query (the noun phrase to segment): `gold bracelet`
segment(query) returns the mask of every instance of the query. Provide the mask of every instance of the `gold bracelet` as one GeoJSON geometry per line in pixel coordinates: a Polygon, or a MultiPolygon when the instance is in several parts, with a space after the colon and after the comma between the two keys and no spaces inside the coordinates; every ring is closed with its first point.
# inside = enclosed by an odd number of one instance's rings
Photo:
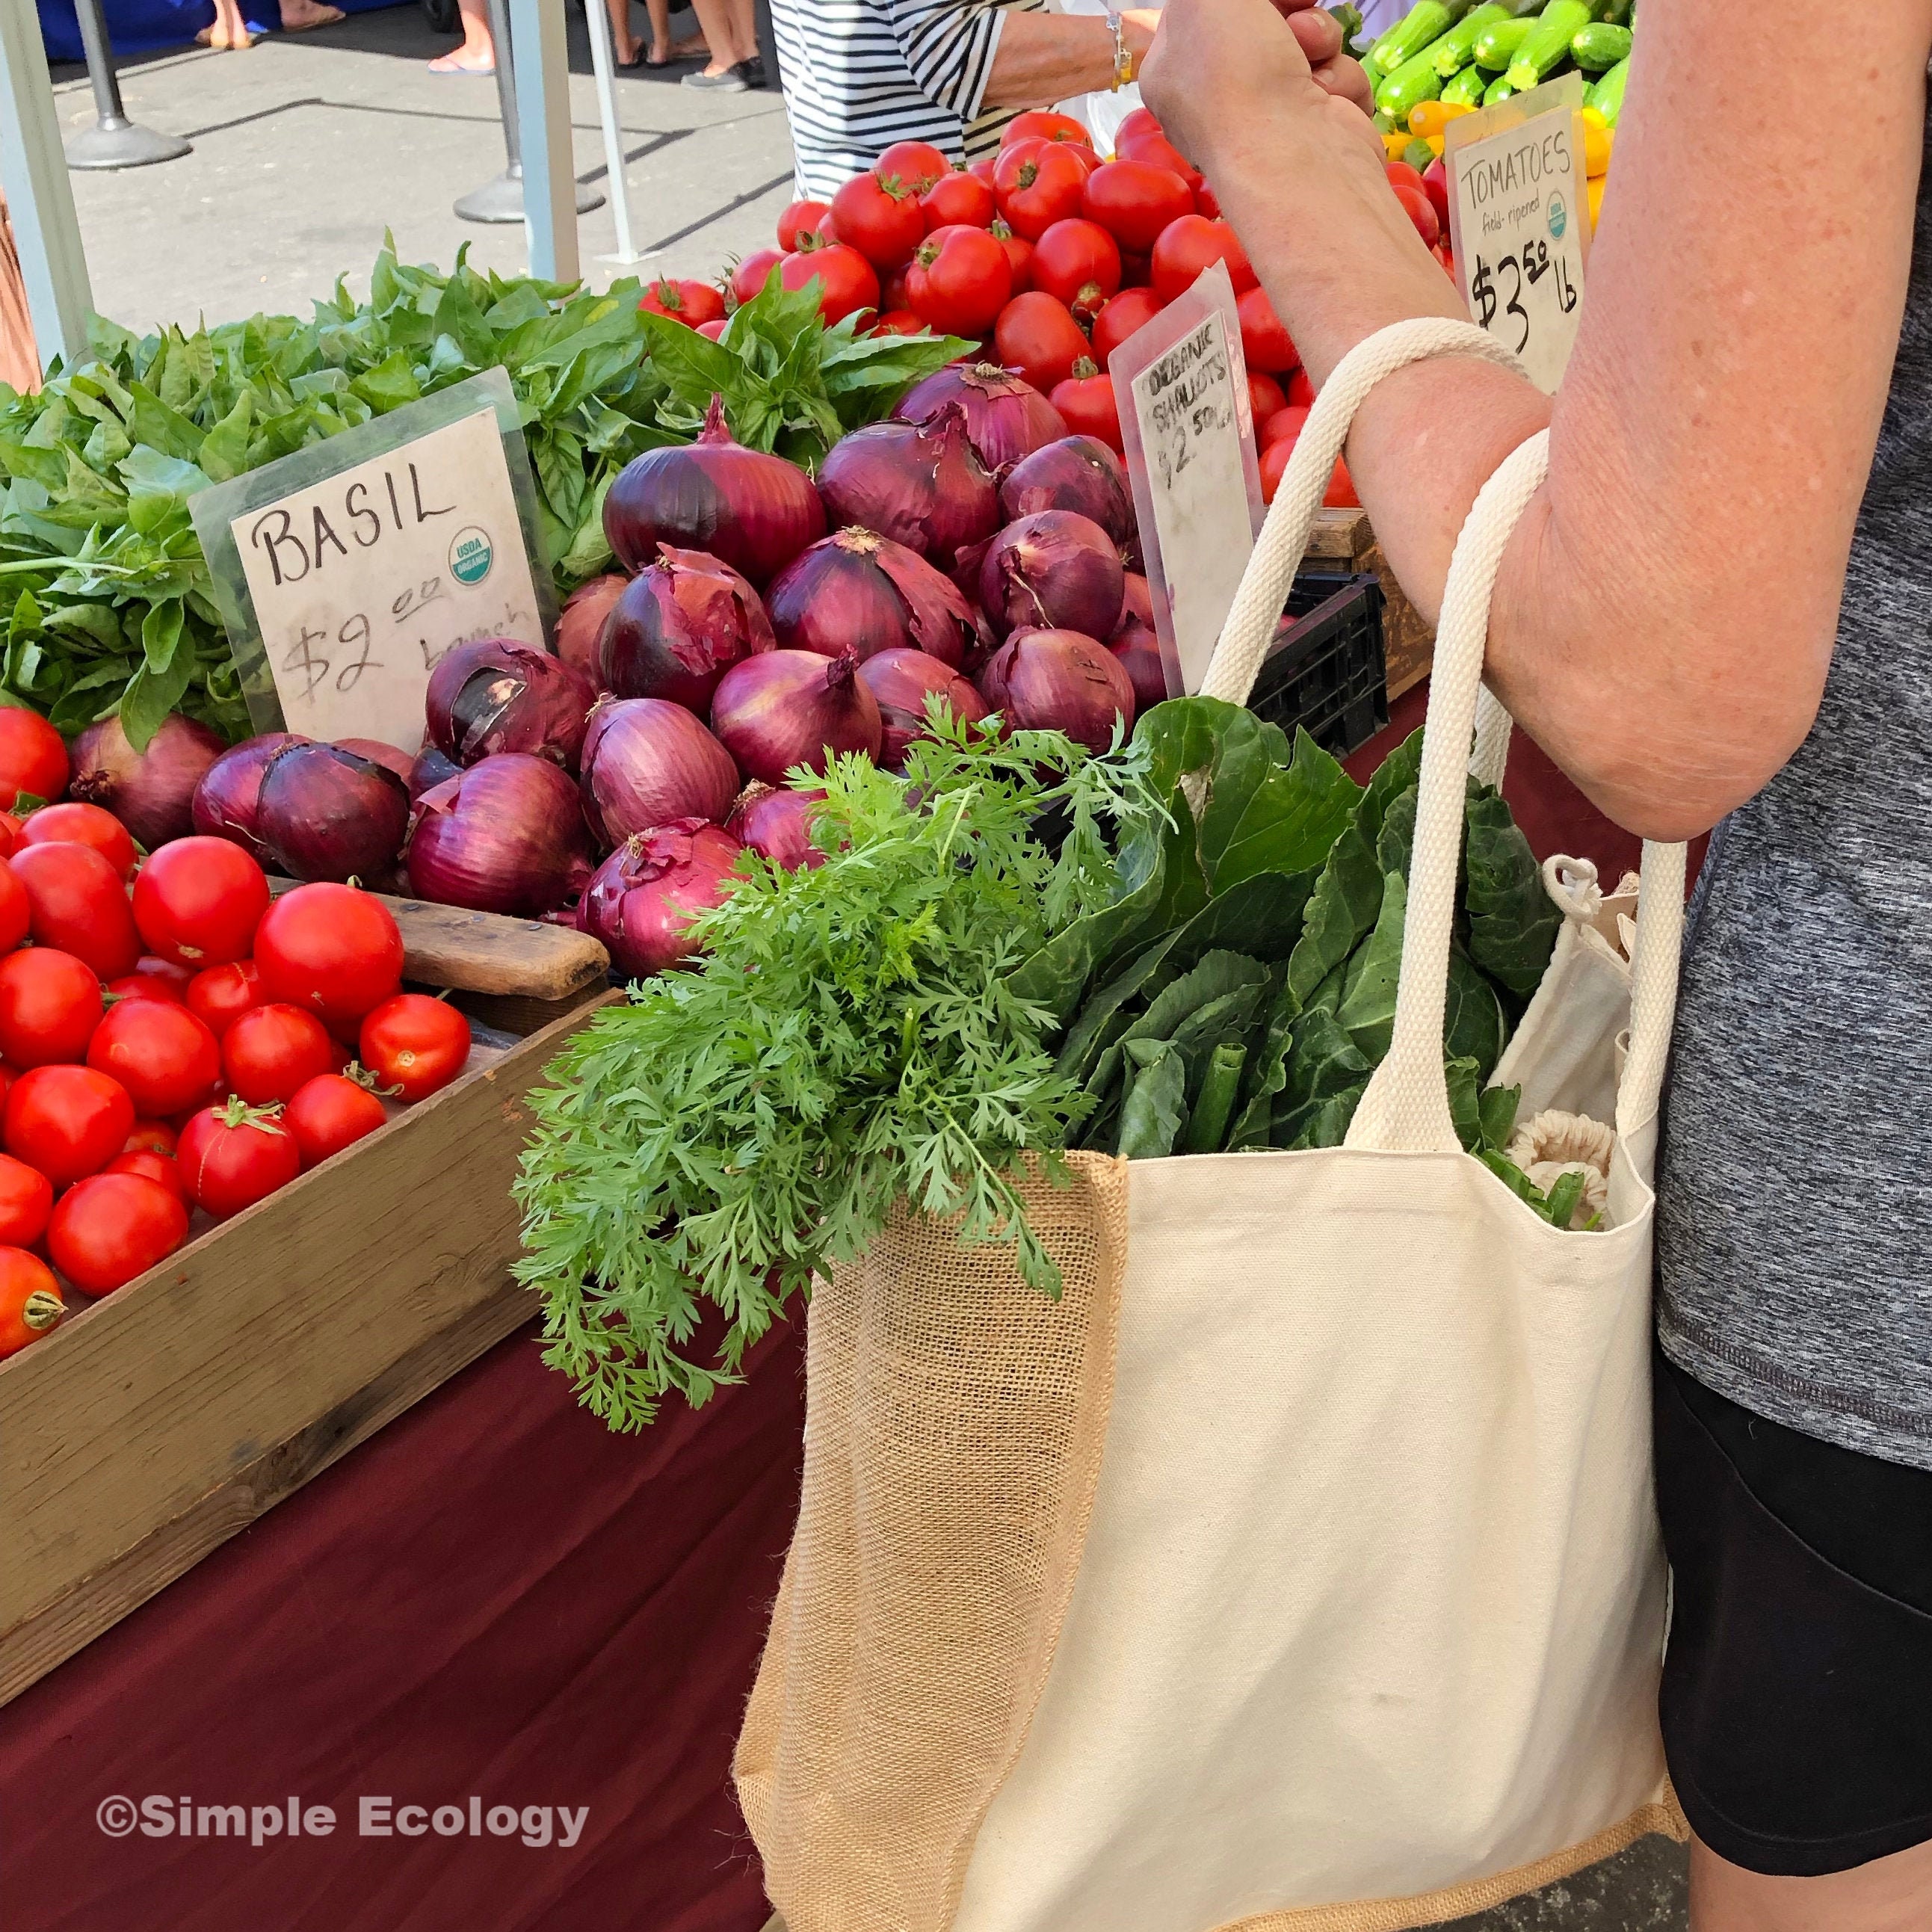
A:
{"type": "Polygon", "coordinates": [[[1119,13],[1110,11],[1108,16],[1114,54],[1114,68],[1109,92],[1118,92],[1122,87],[1132,82],[1134,75],[1134,58],[1126,43],[1124,22],[1119,13]]]}

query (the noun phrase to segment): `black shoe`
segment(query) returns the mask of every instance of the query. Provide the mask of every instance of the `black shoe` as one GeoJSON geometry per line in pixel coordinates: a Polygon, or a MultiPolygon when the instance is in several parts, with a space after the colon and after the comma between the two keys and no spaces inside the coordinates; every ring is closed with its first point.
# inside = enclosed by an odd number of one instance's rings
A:
{"type": "Polygon", "coordinates": [[[741,77],[748,88],[763,89],[768,85],[764,64],[760,56],[754,56],[737,64],[731,70],[741,77]]]}
{"type": "Polygon", "coordinates": [[[696,89],[725,92],[745,92],[748,84],[737,66],[712,75],[700,70],[682,76],[681,86],[696,89]]]}

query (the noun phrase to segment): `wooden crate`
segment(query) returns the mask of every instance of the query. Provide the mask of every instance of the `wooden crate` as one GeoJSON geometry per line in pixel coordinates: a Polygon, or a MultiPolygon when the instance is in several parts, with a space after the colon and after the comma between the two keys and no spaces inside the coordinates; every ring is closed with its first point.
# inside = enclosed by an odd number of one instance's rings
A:
{"type": "Polygon", "coordinates": [[[1384,633],[1388,694],[1393,700],[1426,676],[1432,662],[1434,634],[1388,568],[1366,512],[1358,508],[1318,511],[1304,567],[1317,570],[1376,572],[1384,593],[1384,633]]]}
{"type": "Polygon", "coordinates": [[[0,1364],[0,1702],[16,1694],[532,1316],[535,1304],[507,1273],[520,1244],[511,1184],[531,1120],[524,1100],[568,1036],[607,1000],[601,947],[552,928],[490,920],[480,955],[449,950],[453,924],[479,916],[392,901],[406,937],[406,975],[413,982],[482,981],[458,997],[502,1031],[481,1034],[469,1069],[453,1084],[228,1222],[211,1228],[162,1264],[0,1364]]]}

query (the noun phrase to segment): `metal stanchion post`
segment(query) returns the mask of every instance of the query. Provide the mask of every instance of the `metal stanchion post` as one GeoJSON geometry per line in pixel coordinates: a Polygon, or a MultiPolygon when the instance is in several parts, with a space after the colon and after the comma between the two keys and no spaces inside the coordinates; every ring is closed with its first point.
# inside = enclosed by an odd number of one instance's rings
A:
{"type": "Polygon", "coordinates": [[[187,155],[193,151],[188,142],[129,122],[124,109],[100,0],[75,0],[76,16],[97,108],[97,124],[65,144],[67,166],[74,170],[118,170],[166,161],[187,155]]]}
{"type": "Polygon", "coordinates": [[[633,237],[625,173],[626,161],[614,92],[615,55],[610,20],[602,0],[586,0],[586,13],[598,103],[617,252],[598,260],[628,267],[644,259],[637,250],[633,237]]]}
{"type": "MultiPolygon", "coordinates": [[[[481,224],[504,224],[522,223],[526,215],[520,134],[516,101],[511,26],[507,0],[488,0],[495,60],[495,76],[503,128],[507,165],[500,174],[455,202],[452,210],[459,218],[481,224]]],[[[604,197],[580,184],[576,188],[576,210],[580,215],[601,206],[604,197]]]]}

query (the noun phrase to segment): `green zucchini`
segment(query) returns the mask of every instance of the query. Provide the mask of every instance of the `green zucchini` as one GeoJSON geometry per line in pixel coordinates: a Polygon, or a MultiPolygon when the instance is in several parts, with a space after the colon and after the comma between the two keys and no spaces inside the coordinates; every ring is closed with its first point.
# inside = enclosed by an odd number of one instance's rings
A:
{"type": "Polygon", "coordinates": [[[1592,23],[1578,30],[1570,41],[1570,56],[1579,68],[1592,74],[1604,73],[1630,56],[1633,36],[1628,28],[1603,23],[1592,23]]]}
{"type": "Polygon", "coordinates": [[[1445,105],[1463,106],[1474,109],[1481,106],[1484,93],[1490,78],[1481,69],[1472,63],[1444,84],[1439,98],[1445,105]]]}
{"type": "Polygon", "coordinates": [[[1532,19],[1511,19],[1494,23],[1481,30],[1472,46],[1472,57],[1477,66],[1491,73],[1500,74],[1507,68],[1518,49],[1534,29],[1536,22],[1532,19]]]}
{"type": "Polygon", "coordinates": [[[1486,0],[1486,4],[1472,7],[1460,22],[1435,42],[1436,70],[1447,80],[1460,73],[1469,63],[1475,40],[1488,24],[1509,18],[1508,9],[1496,0],[1486,0]]]}
{"type": "Polygon", "coordinates": [[[1372,76],[1388,76],[1430,47],[1462,18],[1470,8],[1471,0],[1418,0],[1408,14],[1376,43],[1369,56],[1372,76]]]}
{"type": "Polygon", "coordinates": [[[1504,74],[1496,76],[1490,82],[1484,93],[1482,104],[1486,107],[1493,106],[1511,97],[1520,91],[1504,74]]]}
{"type": "Polygon", "coordinates": [[[1505,73],[1512,86],[1520,92],[1537,86],[1553,74],[1569,56],[1570,41],[1577,32],[1592,22],[1592,10],[1586,0],[1551,0],[1516,52],[1505,73]]]}
{"type": "Polygon", "coordinates": [[[1607,126],[1616,127],[1621,113],[1630,61],[1627,58],[1606,71],[1587,93],[1586,104],[1594,107],[1602,116],[1607,126]]]}
{"type": "Polygon", "coordinates": [[[1438,98],[1444,80],[1435,66],[1432,43],[1387,76],[1377,88],[1374,101],[1377,110],[1390,114],[1398,126],[1407,126],[1411,112],[1419,102],[1438,98]]]}

